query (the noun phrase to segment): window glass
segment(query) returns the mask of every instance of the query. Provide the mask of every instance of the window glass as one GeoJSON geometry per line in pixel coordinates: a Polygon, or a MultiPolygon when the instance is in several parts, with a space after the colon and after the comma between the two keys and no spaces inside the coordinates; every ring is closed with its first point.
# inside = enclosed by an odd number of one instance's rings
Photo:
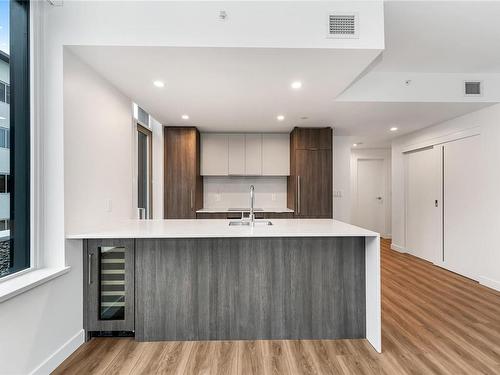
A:
{"type": "Polygon", "coordinates": [[[2,128],[0,128],[0,148],[6,148],[6,129],[2,128]]]}
{"type": "Polygon", "coordinates": [[[0,82],[0,102],[6,102],[6,85],[2,82],[0,82]]]}
{"type": "Polygon", "coordinates": [[[0,0],[0,194],[0,241],[0,278],[30,267],[30,164],[30,108],[29,63],[29,1],[17,0],[6,1],[0,0]]]}

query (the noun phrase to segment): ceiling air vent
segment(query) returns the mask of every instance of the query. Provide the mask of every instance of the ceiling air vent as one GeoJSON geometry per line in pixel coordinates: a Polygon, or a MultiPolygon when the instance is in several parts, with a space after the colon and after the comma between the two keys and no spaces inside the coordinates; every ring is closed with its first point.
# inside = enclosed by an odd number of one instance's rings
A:
{"type": "Polygon", "coordinates": [[[482,96],[482,82],[480,81],[464,81],[464,95],[468,97],[471,96],[482,96]]]}
{"type": "Polygon", "coordinates": [[[330,38],[344,39],[355,38],[359,38],[359,28],[358,15],[357,13],[345,14],[340,14],[337,13],[333,14],[328,14],[328,33],[327,37],[330,38]]]}

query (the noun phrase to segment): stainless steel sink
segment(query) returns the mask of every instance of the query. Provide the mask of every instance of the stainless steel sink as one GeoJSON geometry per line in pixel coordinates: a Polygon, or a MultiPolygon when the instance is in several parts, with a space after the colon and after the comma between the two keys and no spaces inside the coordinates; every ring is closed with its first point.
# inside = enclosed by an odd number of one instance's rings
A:
{"type": "MultiPolygon", "coordinates": [[[[231,221],[229,222],[229,226],[251,226],[252,222],[247,220],[239,220],[237,221],[231,221]]],[[[271,221],[267,220],[254,220],[254,225],[273,225],[273,223],[271,221]]]]}

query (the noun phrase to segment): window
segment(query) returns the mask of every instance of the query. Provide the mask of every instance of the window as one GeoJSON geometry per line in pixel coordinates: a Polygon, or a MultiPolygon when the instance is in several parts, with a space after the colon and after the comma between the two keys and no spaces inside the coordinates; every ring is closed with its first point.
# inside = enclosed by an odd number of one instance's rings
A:
{"type": "Polygon", "coordinates": [[[9,148],[10,140],[10,133],[8,129],[1,127],[0,128],[0,148],[9,148]]]}
{"type": "Polygon", "coordinates": [[[30,109],[29,54],[29,1],[22,0],[0,1],[0,278],[30,267],[30,151],[30,109]]]}

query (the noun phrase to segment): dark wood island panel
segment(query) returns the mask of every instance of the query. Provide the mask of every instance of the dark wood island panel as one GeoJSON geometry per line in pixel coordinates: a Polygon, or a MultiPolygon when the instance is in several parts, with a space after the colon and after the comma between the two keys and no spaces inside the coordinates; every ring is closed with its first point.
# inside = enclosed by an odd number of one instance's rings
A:
{"type": "Polygon", "coordinates": [[[135,337],[141,341],[172,340],[304,339],[366,338],[365,237],[295,237],[278,238],[261,238],[136,239],[135,304],[135,337]]]}

